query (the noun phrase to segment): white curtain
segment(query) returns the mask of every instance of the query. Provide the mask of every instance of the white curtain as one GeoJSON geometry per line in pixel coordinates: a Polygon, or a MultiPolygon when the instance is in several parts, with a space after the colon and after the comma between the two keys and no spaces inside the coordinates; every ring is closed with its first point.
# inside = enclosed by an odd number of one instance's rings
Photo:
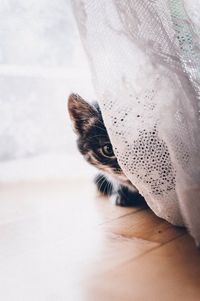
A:
{"type": "Polygon", "coordinates": [[[81,37],[88,56],[95,86],[106,126],[118,160],[124,172],[145,198],[152,209],[157,215],[176,225],[186,225],[194,238],[197,244],[200,242],[200,165],[199,108],[200,86],[200,34],[198,20],[196,13],[200,8],[200,4],[196,1],[168,0],[73,0],[72,2],[81,37]]]}

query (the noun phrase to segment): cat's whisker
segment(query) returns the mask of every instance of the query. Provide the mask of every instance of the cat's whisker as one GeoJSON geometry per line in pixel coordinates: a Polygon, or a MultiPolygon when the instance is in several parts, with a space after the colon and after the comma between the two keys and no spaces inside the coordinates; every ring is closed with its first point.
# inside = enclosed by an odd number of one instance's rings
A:
{"type": "Polygon", "coordinates": [[[103,125],[103,129],[105,130],[105,126],[103,122],[100,120],[97,121],[103,125]]]}
{"type": "MultiPolygon", "coordinates": [[[[102,183],[100,184],[99,189],[101,191],[101,189],[105,182],[107,182],[107,181],[104,175],[100,175],[100,178],[98,179],[98,181],[96,181],[96,184],[102,183]],[[103,180],[103,181],[102,180],[103,180]],[[101,182],[102,181],[102,182],[101,182]]],[[[104,191],[103,192],[104,192],[104,191]]]]}
{"type": "Polygon", "coordinates": [[[100,175],[98,180],[94,182],[97,184],[99,184],[99,182],[101,182],[104,177],[103,175],[100,175]]]}
{"type": "Polygon", "coordinates": [[[107,182],[107,187],[106,185],[107,193],[109,196],[111,193],[111,183],[109,182],[107,182]]]}
{"type": "Polygon", "coordinates": [[[88,138],[88,140],[90,140],[97,137],[105,137],[105,135],[94,135],[88,138]]]}
{"type": "Polygon", "coordinates": [[[106,130],[105,127],[97,126],[98,125],[93,125],[93,127],[101,130],[105,132],[106,134],[106,130]]]}
{"type": "Polygon", "coordinates": [[[103,193],[104,195],[107,188],[108,185],[106,181],[106,186],[105,184],[103,191],[103,193]]]}
{"type": "MultiPolygon", "coordinates": [[[[107,180],[106,183],[104,190],[104,194],[107,190],[108,192],[109,187],[109,183],[110,184],[107,180]]],[[[106,194],[107,194],[107,193],[106,192],[106,194]]]]}
{"type": "Polygon", "coordinates": [[[111,182],[109,182],[109,195],[113,194],[112,193],[113,189],[111,182]]]}
{"type": "MultiPolygon", "coordinates": [[[[99,188],[100,192],[102,187],[103,186],[106,180],[103,176],[103,180],[99,188]]],[[[104,193],[104,192],[103,191],[103,193],[104,193]]]]}

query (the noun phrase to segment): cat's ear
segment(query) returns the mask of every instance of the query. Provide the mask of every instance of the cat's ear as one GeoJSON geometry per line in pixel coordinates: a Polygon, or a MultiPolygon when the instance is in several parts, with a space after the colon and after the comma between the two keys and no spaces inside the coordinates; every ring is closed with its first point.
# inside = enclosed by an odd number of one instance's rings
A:
{"type": "Polygon", "coordinates": [[[80,135],[87,131],[95,121],[97,117],[97,113],[96,109],[77,94],[71,94],[68,99],[68,109],[69,113],[73,126],[75,132],[80,135]]]}

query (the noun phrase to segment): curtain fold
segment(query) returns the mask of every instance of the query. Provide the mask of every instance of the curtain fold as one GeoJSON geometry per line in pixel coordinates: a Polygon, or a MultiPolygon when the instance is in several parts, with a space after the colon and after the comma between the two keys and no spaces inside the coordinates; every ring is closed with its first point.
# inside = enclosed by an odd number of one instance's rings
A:
{"type": "Polygon", "coordinates": [[[84,47],[87,54],[104,121],[120,165],[127,176],[145,198],[152,209],[157,215],[176,225],[186,225],[198,245],[200,241],[200,148],[199,125],[200,69],[200,38],[197,24],[188,15],[183,0],[108,0],[74,0],[72,4],[84,47]]]}

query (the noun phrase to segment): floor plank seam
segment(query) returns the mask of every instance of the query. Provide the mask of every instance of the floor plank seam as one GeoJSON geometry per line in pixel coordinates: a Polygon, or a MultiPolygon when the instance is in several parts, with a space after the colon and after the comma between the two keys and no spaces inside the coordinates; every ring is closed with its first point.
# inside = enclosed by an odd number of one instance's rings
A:
{"type": "MultiPolygon", "coordinates": [[[[161,248],[165,246],[175,240],[185,235],[189,235],[186,233],[180,233],[180,234],[164,243],[157,243],[160,245],[151,248],[151,249],[148,250],[141,254],[136,257],[132,257],[134,258],[128,260],[127,263],[129,262],[136,261],[134,260],[142,257],[148,253],[149,253],[156,250],[156,249],[161,248]]],[[[153,241],[148,241],[151,242],[153,241]]]]}
{"type": "MultiPolygon", "coordinates": [[[[137,260],[142,257],[145,256],[149,253],[156,250],[157,249],[158,249],[165,246],[175,240],[181,237],[181,236],[188,235],[187,233],[180,233],[178,236],[171,239],[165,243],[158,243],[158,245],[151,248],[146,251],[145,251],[141,254],[137,256],[136,256],[124,261],[123,263],[119,263],[119,266],[118,264],[117,268],[120,268],[129,263],[133,263],[132,262],[137,260]]],[[[112,272],[116,270],[116,268],[117,267],[114,267],[109,269],[109,272],[112,272]]],[[[149,240],[145,240],[143,241],[147,241],[149,240]]],[[[150,240],[149,242],[151,242],[150,240]]]]}
{"type": "Polygon", "coordinates": [[[116,220],[118,220],[125,217],[136,214],[139,212],[146,210],[142,208],[140,209],[136,210],[138,211],[133,211],[129,213],[119,216],[115,218],[110,219],[99,224],[97,225],[99,226],[103,226],[101,225],[107,224],[116,220]]]}

